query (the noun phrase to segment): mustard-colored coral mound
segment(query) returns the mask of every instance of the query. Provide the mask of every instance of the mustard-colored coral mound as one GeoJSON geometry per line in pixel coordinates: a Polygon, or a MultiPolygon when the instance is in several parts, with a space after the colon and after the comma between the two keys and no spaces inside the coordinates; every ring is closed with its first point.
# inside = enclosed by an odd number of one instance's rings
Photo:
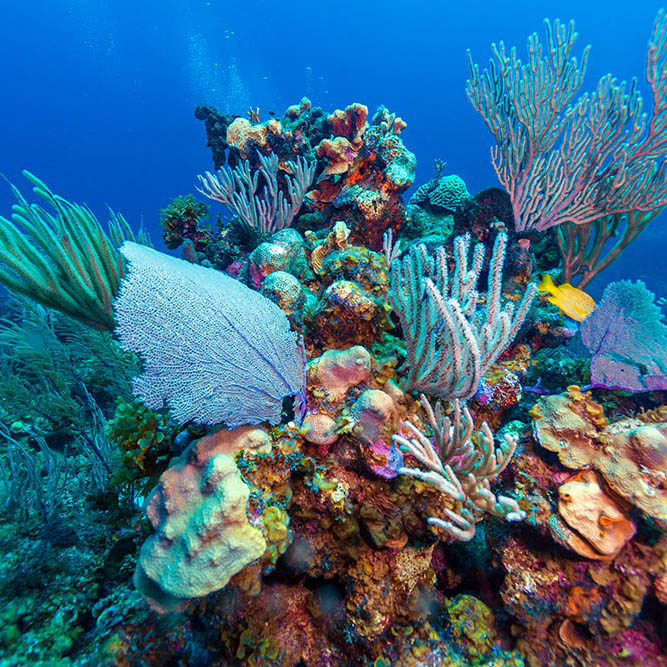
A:
{"type": "Polygon", "coordinates": [[[219,431],[192,444],[178,458],[174,459],[147,500],[146,514],[156,532],[142,545],[135,575],[135,585],[155,611],[163,612],[182,608],[185,599],[203,596],[224,587],[231,577],[265,552],[266,544],[262,532],[249,523],[246,513],[250,489],[242,479],[233,457],[234,453],[243,449],[265,449],[270,443],[267,433],[260,429],[246,426],[229,431],[219,431]]]}

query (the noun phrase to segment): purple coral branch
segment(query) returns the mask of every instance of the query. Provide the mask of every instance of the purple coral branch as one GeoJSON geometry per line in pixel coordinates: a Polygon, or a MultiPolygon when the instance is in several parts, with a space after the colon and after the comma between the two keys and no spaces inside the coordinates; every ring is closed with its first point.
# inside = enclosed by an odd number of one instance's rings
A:
{"type": "Polygon", "coordinates": [[[604,216],[654,210],[667,204],[667,169],[663,160],[667,141],[667,23],[664,11],[660,11],[655,21],[647,56],[647,77],[652,88],[654,105],[647,131],[642,108],[642,97],[634,81],[628,86],[607,74],[601,79],[594,93],[581,95],[571,106],[570,101],[581,86],[588,58],[588,47],[584,50],[580,65],[570,55],[576,36],[571,22],[567,31],[557,20],[553,26],[546,20],[548,44],[547,56],[542,58],[543,47],[534,33],[529,39],[529,62],[523,65],[513,49],[508,57],[503,43],[493,45],[494,61],[481,73],[468,53],[471,75],[467,85],[468,96],[496,139],[498,146],[492,151],[493,165],[499,179],[511,196],[517,231],[544,230],[567,222],[579,225],[590,223],[604,216]]]}

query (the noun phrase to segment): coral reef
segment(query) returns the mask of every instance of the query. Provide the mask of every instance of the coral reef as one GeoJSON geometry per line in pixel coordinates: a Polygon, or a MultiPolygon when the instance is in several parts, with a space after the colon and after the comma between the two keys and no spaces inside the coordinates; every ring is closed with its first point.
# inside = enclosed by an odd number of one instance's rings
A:
{"type": "Polygon", "coordinates": [[[186,241],[190,241],[196,251],[201,252],[210,240],[211,232],[199,227],[208,214],[208,208],[204,203],[196,201],[193,195],[186,195],[182,197],[176,197],[166,208],[161,210],[160,221],[163,231],[163,239],[167,248],[172,249],[178,248],[186,241]]]}
{"type": "Polygon", "coordinates": [[[568,468],[576,470],[591,468],[599,471],[614,492],[649,515],[663,521],[667,521],[667,481],[665,473],[667,466],[667,421],[645,421],[642,414],[609,424],[602,406],[591,399],[591,392],[581,392],[578,387],[570,387],[567,393],[551,396],[539,402],[536,407],[535,436],[541,446],[551,451],[557,452],[559,460],[568,468]]]}
{"type": "Polygon", "coordinates": [[[414,181],[416,158],[404,145],[399,135],[406,124],[382,106],[368,123],[368,108],[360,104],[351,104],[346,109],[327,114],[304,98],[300,104],[288,108],[281,119],[275,118],[255,124],[243,118],[236,118],[231,124],[218,123],[216,131],[207,120],[207,134],[210,145],[214,146],[214,162],[219,169],[224,162],[219,156],[219,147],[227,145],[229,164],[247,170],[249,180],[251,168],[260,168],[265,156],[276,156],[278,171],[284,175],[295,173],[289,163],[297,159],[317,160],[317,176],[313,188],[306,194],[306,206],[294,223],[299,230],[328,228],[337,220],[345,221],[351,231],[351,242],[374,249],[381,247],[383,233],[390,227],[396,231],[405,223],[405,209],[400,196],[414,181]],[[241,167],[247,159],[248,167],[241,167]]]}
{"type": "Polygon", "coordinates": [[[165,612],[182,608],[184,599],[201,596],[224,587],[232,576],[263,553],[267,545],[260,531],[249,523],[246,514],[249,488],[243,481],[233,458],[235,452],[245,448],[259,449],[271,447],[265,431],[248,427],[240,427],[232,431],[219,431],[192,444],[177,458],[161,476],[157,486],[146,500],[146,513],[156,532],[142,546],[135,574],[135,584],[155,611],[165,612]]]}
{"type": "MultiPolygon", "coordinates": [[[[27,203],[20,193],[14,220],[0,219],[0,283],[81,321],[76,327],[116,330],[95,332],[97,343],[42,306],[12,305],[0,326],[0,361],[7,377],[0,396],[0,443],[1,651],[17,664],[366,666],[411,665],[662,665],[667,660],[664,626],[667,586],[667,406],[662,392],[664,327],[657,307],[641,287],[613,284],[599,306],[580,323],[535,293],[540,274],[568,269],[548,228],[562,223],[568,203],[542,199],[519,179],[535,165],[526,159],[499,173],[509,193],[490,187],[471,197],[464,181],[437,162],[435,176],[416,190],[406,207],[401,197],[414,182],[416,159],[403,142],[406,122],[382,106],[372,117],[360,102],[327,113],[306,99],[261,123],[256,108],[245,118],[198,106],[217,171],[199,177],[199,192],[227,208],[214,230],[203,223],[209,207],[185,194],[162,210],[163,238],[169,249],[182,248],[183,260],[139,244],[122,217],[113,214],[107,235],[88,208],[67,202],[30,175],[37,193],[55,209],[54,215],[27,203]],[[631,381],[611,381],[610,363],[621,364],[631,381]]],[[[530,109],[512,97],[511,79],[525,73],[527,85],[556,83],[528,78],[543,52],[524,65],[509,63],[502,46],[494,52],[504,79],[474,69],[468,93],[500,136],[494,121],[514,103],[512,132],[542,131],[523,122],[530,109]]],[[[573,95],[584,69],[568,63],[571,42],[559,22],[551,30],[547,68],[559,59],[573,95]]],[[[644,173],[657,203],[663,168],[644,173]]],[[[663,53],[664,18],[658,18],[652,45],[663,53]]],[[[496,154],[501,166],[515,156],[496,154]]]]}

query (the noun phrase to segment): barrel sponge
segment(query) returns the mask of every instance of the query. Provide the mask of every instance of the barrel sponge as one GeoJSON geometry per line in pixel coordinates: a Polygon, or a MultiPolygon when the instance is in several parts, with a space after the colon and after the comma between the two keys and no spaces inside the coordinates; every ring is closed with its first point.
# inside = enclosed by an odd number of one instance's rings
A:
{"type": "Polygon", "coordinates": [[[173,460],[146,501],[145,512],[155,531],[142,546],[134,578],[136,587],[154,610],[161,613],[182,609],[185,601],[223,588],[231,577],[265,552],[266,544],[262,532],[248,523],[247,512],[249,488],[244,482],[234,461],[234,453],[242,449],[264,450],[271,445],[268,436],[262,429],[245,426],[229,431],[220,431],[192,443],[180,456],[173,460]]]}

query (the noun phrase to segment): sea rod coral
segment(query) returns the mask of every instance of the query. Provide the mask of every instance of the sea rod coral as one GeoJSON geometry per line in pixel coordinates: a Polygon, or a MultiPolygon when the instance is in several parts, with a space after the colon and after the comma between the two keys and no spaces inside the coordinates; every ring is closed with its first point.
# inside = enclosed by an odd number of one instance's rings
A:
{"type": "Polygon", "coordinates": [[[618,82],[610,73],[601,78],[595,92],[572,101],[583,81],[590,47],[586,47],[579,63],[571,53],[577,36],[573,21],[566,25],[546,20],[547,48],[542,47],[536,32],[528,39],[529,61],[522,65],[513,47],[508,56],[503,42],[492,45],[493,55],[489,68],[481,72],[468,51],[471,78],[467,83],[468,97],[496,139],[497,145],[492,151],[493,165],[500,181],[511,196],[517,231],[544,230],[566,223],[587,224],[606,216],[639,211],[647,212],[667,205],[667,164],[664,158],[664,146],[667,139],[667,16],[660,10],[655,21],[648,48],[646,72],[654,103],[648,122],[643,116],[642,96],[636,83],[618,82]]]}
{"type": "Polygon", "coordinates": [[[501,474],[513,456],[516,447],[517,437],[506,433],[504,444],[495,449],[493,435],[486,422],[482,424],[480,431],[473,440],[473,420],[468,408],[455,399],[453,419],[445,416],[442,404],[438,402],[434,408],[422,393],[420,402],[426,414],[434,439],[430,439],[410,421],[404,422],[404,428],[413,436],[409,439],[400,434],[393,435],[393,440],[404,447],[418,462],[428,468],[428,473],[413,467],[401,466],[397,473],[411,476],[431,484],[461,505],[456,511],[444,508],[448,521],[433,516],[428,518],[428,523],[442,529],[456,540],[465,541],[471,540],[475,533],[475,520],[484,511],[511,521],[522,521],[526,515],[519,507],[516,500],[503,496],[496,497],[490,489],[490,482],[501,474]]]}
{"type": "Polygon", "coordinates": [[[258,152],[260,168],[252,172],[248,160],[233,168],[222,166],[217,173],[206,172],[204,176],[198,176],[201,187],[196,189],[208,198],[222,203],[249,228],[255,228],[264,233],[276,231],[289,226],[301,207],[305,194],[312,182],[315,171],[316,163],[307,161],[301,157],[287,163],[286,168],[293,176],[285,176],[287,197],[279,187],[278,176],[279,164],[278,157],[274,154],[265,156],[258,152]],[[260,174],[265,185],[261,195],[257,194],[260,174]]]}
{"type": "Polygon", "coordinates": [[[406,382],[409,390],[418,390],[449,399],[468,399],[476,392],[482,377],[515,337],[525,318],[535,293],[535,284],[530,284],[517,309],[513,302],[501,304],[502,274],[507,236],[499,233],[495,242],[489,268],[487,303],[482,309],[478,308],[477,282],[482,270],[485,249],[482,243],[475,246],[471,267],[468,263],[471,236],[458,237],[454,242],[455,270],[450,279],[445,247],[436,248],[435,257],[429,256],[424,245],[415,246],[400,260],[394,261],[391,266],[392,275],[389,301],[399,317],[407,343],[406,382]]]}

